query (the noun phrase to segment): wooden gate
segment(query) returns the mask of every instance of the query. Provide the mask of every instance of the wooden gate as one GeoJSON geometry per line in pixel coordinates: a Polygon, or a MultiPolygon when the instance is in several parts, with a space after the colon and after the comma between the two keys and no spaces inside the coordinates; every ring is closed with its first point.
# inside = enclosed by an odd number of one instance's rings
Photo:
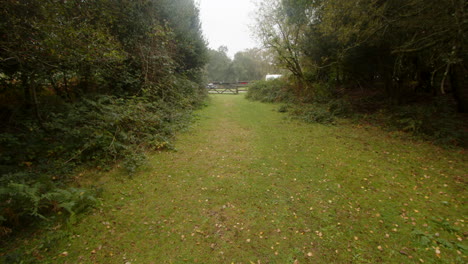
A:
{"type": "Polygon", "coordinates": [[[247,92],[248,88],[249,82],[238,82],[236,83],[213,83],[207,86],[208,92],[208,93],[215,94],[238,94],[243,92],[247,92]]]}

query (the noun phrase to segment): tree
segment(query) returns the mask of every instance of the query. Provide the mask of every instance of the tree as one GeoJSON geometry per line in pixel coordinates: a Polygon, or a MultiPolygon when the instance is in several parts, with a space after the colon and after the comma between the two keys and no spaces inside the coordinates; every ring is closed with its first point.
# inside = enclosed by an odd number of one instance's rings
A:
{"type": "MultiPolygon", "coordinates": [[[[408,93],[422,92],[444,95],[451,88],[461,112],[466,112],[468,103],[468,90],[466,83],[467,69],[466,34],[468,27],[466,20],[467,1],[457,0],[410,0],[405,2],[394,0],[387,1],[375,0],[265,0],[260,7],[257,16],[257,34],[266,46],[275,51],[276,56],[281,66],[288,69],[293,75],[309,84],[319,81],[333,81],[349,83],[347,85],[374,86],[374,82],[383,82],[386,93],[398,103],[406,98],[408,93]]],[[[314,93],[312,88],[308,93],[314,93]]]]}
{"type": "Polygon", "coordinates": [[[279,70],[274,66],[272,57],[269,52],[257,48],[249,49],[236,53],[233,60],[228,57],[227,52],[228,50],[226,46],[222,46],[215,50],[209,50],[210,58],[206,68],[207,75],[209,82],[227,82],[248,81],[259,80],[264,78],[266,74],[276,72],[279,70]]]}
{"type": "Polygon", "coordinates": [[[27,1],[6,1],[0,10],[0,15],[5,18],[0,25],[0,34],[2,38],[0,42],[0,72],[15,80],[21,80],[20,85],[23,90],[24,109],[32,108],[37,120],[41,122],[38,106],[39,102],[38,95],[41,91],[41,87],[51,84],[57,94],[63,98],[71,98],[70,91],[65,83],[65,89],[60,89],[56,84],[59,78],[65,80],[67,76],[74,75],[81,79],[80,84],[76,86],[75,94],[89,92],[91,84],[97,73],[108,67],[122,62],[125,57],[120,45],[105,26],[106,20],[112,20],[112,16],[107,11],[106,5],[101,2],[75,2],[71,1],[58,4],[54,1],[48,1],[26,0],[27,1]]]}
{"type": "Polygon", "coordinates": [[[254,28],[254,32],[258,39],[262,42],[264,47],[274,52],[278,65],[284,67],[290,71],[296,79],[299,85],[303,85],[305,81],[303,67],[301,60],[303,53],[299,45],[303,37],[303,24],[293,24],[289,23],[285,7],[280,0],[269,0],[271,1],[262,2],[258,8],[256,20],[256,25],[254,28]]]}
{"type": "Polygon", "coordinates": [[[267,52],[261,49],[255,48],[250,49],[236,53],[232,62],[234,70],[236,73],[236,78],[239,80],[249,81],[252,80],[260,80],[264,78],[266,74],[270,73],[274,73],[278,71],[276,67],[274,67],[273,63],[267,52]]]}
{"type": "Polygon", "coordinates": [[[167,148],[169,140],[182,125],[188,113],[205,99],[206,91],[202,85],[204,64],[207,60],[207,48],[201,32],[198,10],[193,0],[17,0],[3,0],[0,6],[0,114],[0,216],[0,231],[16,229],[23,219],[27,223],[39,221],[62,212],[73,214],[93,203],[88,191],[68,188],[70,180],[69,175],[80,165],[107,167],[113,162],[120,159],[130,173],[143,162],[145,150],[167,148]]]}
{"type": "MultiPolygon", "coordinates": [[[[466,72],[466,33],[468,29],[468,25],[462,21],[465,16],[467,4],[463,1],[435,1],[413,0],[407,1],[403,4],[399,1],[380,1],[376,0],[356,1],[328,0],[325,5],[321,29],[325,34],[336,36],[346,57],[351,59],[350,63],[356,70],[356,65],[352,59],[352,54],[371,59],[364,60],[363,63],[369,63],[378,69],[378,75],[383,76],[389,93],[397,97],[405,93],[405,83],[415,81],[426,90],[441,94],[445,94],[446,81],[449,74],[453,72],[452,85],[455,97],[459,102],[459,106],[466,105],[466,91],[458,82],[462,83],[466,72]],[[376,52],[367,53],[368,49],[376,52]]],[[[376,75],[375,71],[371,74],[376,75]]]]}
{"type": "Polygon", "coordinates": [[[208,61],[207,52],[207,44],[202,34],[201,23],[199,17],[199,11],[193,0],[164,0],[160,1],[152,0],[156,3],[160,3],[163,6],[161,14],[162,17],[173,30],[175,39],[177,42],[174,58],[178,65],[176,69],[177,73],[182,73],[188,75],[191,79],[200,81],[199,76],[203,68],[208,61]]]}
{"type": "Polygon", "coordinates": [[[206,67],[207,77],[210,82],[223,82],[234,81],[229,79],[232,74],[230,71],[232,71],[231,66],[232,60],[228,57],[227,52],[228,50],[226,46],[220,46],[217,51],[211,49],[208,51],[209,55],[209,61],[206,67]]]}

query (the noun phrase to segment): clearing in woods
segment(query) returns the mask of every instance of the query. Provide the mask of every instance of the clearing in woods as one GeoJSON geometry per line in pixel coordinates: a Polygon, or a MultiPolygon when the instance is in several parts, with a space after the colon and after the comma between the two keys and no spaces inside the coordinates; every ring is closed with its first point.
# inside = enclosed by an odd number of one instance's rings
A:
{"type": "MultiPolygon", "coordinates": [[[[198,112],[198,120],[189,131],[179,134],[176,151],[162,152],[153,155],[147,167],[128,180],[120,171],[102,175],[98,183],[105,186],[102,206],[65,231],[70,238],[58,244],[46,257],[45,262],[74,263],[336,263],[466,263],[466,211],[466,185],[467,159],[463,151],[444,150],[426,143],[400,140],[378,129],[347,124],[328,126],[291,121],[276,111],[277,105],[248,101],[239,95],[213,95],[207,107],[198,112]]],[[[93,175],[81,176],[90,179],[93,175]]]]}

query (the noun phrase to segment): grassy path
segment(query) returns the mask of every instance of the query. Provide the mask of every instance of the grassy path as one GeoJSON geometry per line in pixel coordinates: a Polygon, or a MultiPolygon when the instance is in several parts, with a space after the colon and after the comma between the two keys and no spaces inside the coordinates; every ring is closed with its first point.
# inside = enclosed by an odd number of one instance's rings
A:
{"type": "Polygon", "coordinates": [[[150,165],[132,179],[128,179],[116,172],[102,177],[99,183],[105,185],[104,205],[69,229],[70,240],[57,245],[58,251],[50,254],[48,262],[73,263],[335,263],[466,263],[466,213],[466,185],[467,161],[466,154],[442,150],[424,143],[411,143],[392,138],[376,129],[347,126],[331,127],[284,120],[284,116],[275,111],[277,106],[247,101],[241,96],[213,95],[210,106],[199,112],[199,120],[190,131],[181,133],[177,143],[178,151],[157,153],[150,159],[150,165]]]}

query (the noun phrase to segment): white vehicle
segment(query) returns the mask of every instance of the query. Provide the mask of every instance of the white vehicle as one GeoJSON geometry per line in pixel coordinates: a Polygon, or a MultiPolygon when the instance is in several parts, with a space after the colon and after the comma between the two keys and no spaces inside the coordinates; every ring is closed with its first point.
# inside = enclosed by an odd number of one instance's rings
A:
{"type": "Polygon", "coordinates": [[[215,84],[211,83],[209,83],[206,87],[206,88],[211,89],[216,89],[217,87],[215,84]]]}
{"type": "Polygon", "coordinates": [[[265,78],[266,81],[271,80],[277,79],[282,77],[282,75],[278,74],[267,74],[265,78]]]}

